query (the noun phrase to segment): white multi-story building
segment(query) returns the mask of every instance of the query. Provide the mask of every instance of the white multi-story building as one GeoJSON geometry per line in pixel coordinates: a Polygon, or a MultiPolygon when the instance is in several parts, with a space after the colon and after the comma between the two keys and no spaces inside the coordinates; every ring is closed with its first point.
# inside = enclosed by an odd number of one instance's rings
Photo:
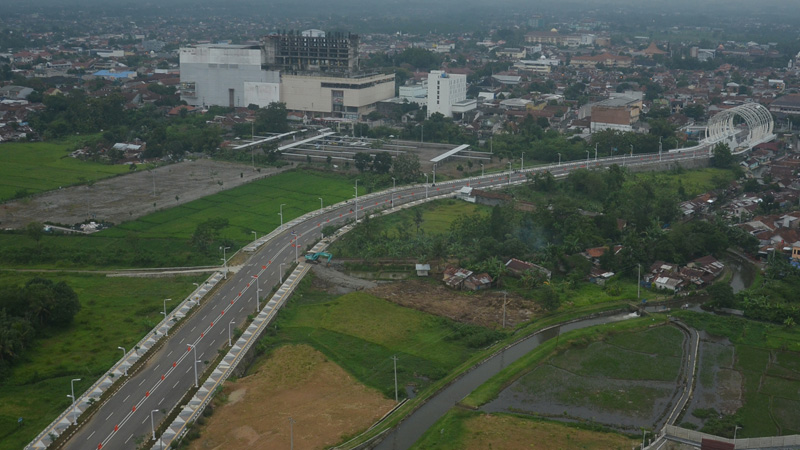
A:
{"type": "Polygon", "coordinates": [[[260,46],[217,44],[208,44],[180,49],[181,95],[181,99],[194,106],[203,106],[214,105],[232,107],[244,107],[253,104],[264,107],[271,103],[280,101],[280,72],[262,70],[262,60],[260,46]]]}
{"type": "Polygon", "coordinates": [[[466,98],[467,86],[467,75],[449,74],[443,71],[434,70],[429,73],[428,78],[427,115],[429,117],[435,113],[439,113],[447,117],[453,117],[454,113],[458,114],[462,114],[477,107],[477,100],[469,100],[466,98]]]}
{"type": "Polygon", "coordinates": [[[406,100],[410,103],[416,103],[421,106],[427,104],[427,97],[428,89],[427,80],[423,80],[422,83],[400,86],[399,89],[399,93],[398,97],[402,100],[406,100]]]}

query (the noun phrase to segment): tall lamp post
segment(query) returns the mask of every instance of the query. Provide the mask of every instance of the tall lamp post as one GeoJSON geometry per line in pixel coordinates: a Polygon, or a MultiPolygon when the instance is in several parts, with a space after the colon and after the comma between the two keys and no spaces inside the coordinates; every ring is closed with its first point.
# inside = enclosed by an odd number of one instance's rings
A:
{"type": "Polygon", "coordinates": [[[734,447],[736,442],[738,429],[740,429],[743,427],[739,426],[735,426],[734,435],[734,439],[733,437],[734,443],[734,447]]]}
{"type": "Polygon", "coordinates": [[[319,197],[318,198],[320,201],[320,211],[324,210],[323,209],[323,198],[319,197]]]}
{"type": "Polygon", "coordinates": [[[260,293],[261,291],[259,285],[259,279],[258,275],[253,275],[252,278],[254,278],[256,281],[257,286],[256,291],[255,300],[256,298],[256,308],[255,312],[257,315],[260,309],[260,293]]]}
{"type": "Polygon", "coordinates": [[[252,232],[254,235],[254,240],[255,242],[258,238],[257,237],[257,233],[256,231],[252,231],[252,232]]]}
{"type": "Polygon", "coordinates": [[[356,223],[358,220],[358,179],[356,179],[355,182],[355,217],[356,223]]]}
{"type": "MultiPolygon", "coordinates": [[[[122,350],[123,354],[123,359],[124,359],[127,353],[125,348],[121,346],[119,346],[118,349],[122,350]]],[[[127,365],[125,368],[124,376],[128,376],[127,365]]]]}
{"type": "MultiPolygon", "coordinates": [[[[164,299],[163,304],[163,311],[162,313],[164,316],[166,322],[167,317],[166,306],[166,302],[173,300],[170,298],[166,299],[164,299]]],[[[168,336],[169,327],[168,325],[165,332],[165,336],[168,336]]]]}
{"type": "Polygon", "coordinates": [[[77,421],[76,414],[74,406],[75,406],[76,398],[74,392],[74,382],[79,381],[81,381],[81,379],[71,379],[71,395],[68,396],[72,399],[73,411],[73,422],[77,425],[77,421]]]}
{"type": "Polygon", "coordinates": [[[483,177],[485,172],[484,168],[484,164],[482,163],[480,163],[482,172],[481,176],[483,177]]]}
{"type": "Polygon", "coordinates": [[[286,205],[284,204],[280,204],[280,210],[279,214],[280,218],[280,230],[283,230],[283,220],[282,207],[286,205]]]}
{"type": "Polygon", "coordinates": [[[224,269],[224,278],[227,279],[228,268],[227,264],[226,251],[231,248],[222,246],[220,248],[223,252],[223,258],[222,258],[224,269]]]}
{"type": "Polygon", "coordinates": [[[391,206],[393,209],[394,205],[394,191],[396,188],[396,179],[395,177],[391,177],[391,178],[393,181],[393,189],[391,195],[391,206]]]}
{"type": "Polygon", "coordinates": [[[426,200],[428,197],[428,175],[429,174],[425,173],[426,182],[425,186],[426,190],[426,200]]]}
{"type": "Polygon", "coordinates": [[[152,434],[152,438],[155,442],[156,439],[154,423],[154,413],[159,412],[161,412],[158,410],[151,410],[151,424],[152,434]]]}
{"type": "Polygon", "coordinates": [[[283,271],[282,267],[287,263],[281,263],[280,262],[279,267],[280,282],[283,283],[283,271]]]}
{"type": "Polygon", "coordinates": [[[231,327],[235,322],[232,319],[229,323],[229,346],[232,346],[231,327]]]}
{"type": "Polygon", "coordinates": [[[644,430],[643,431],[642,449],[643,450],[644,450],[645,446],[645,438],[648,433],[648,431],[644,430]]]}
{"type": "Polygon", "coordinates": [[[198,386],[197,364],[198,360],[197,359],[196,350],[196,346],[193,344],[188,344],[189,348],[193,351],[194,373],[195,383],[195,388],[199,387],[198,386]]]}
{"type": "Polygon", "coordinates": [[[291,417],[289,417],[290,429],[290,450],[293,450],[293,425],[295,422],[295,420],[291,417]]]}
{"type": "Polygon", "coordinates": [[[561,163],[561,154],[559,151],[558,156],[558,164],[560,167],[561,163]]]}
{"type": "Polygon", "coordinates": [[[588,165],[590,160],[590,153],[587,149],[586,154],[587,152],[587,167],[588,169],[588,165]]]}

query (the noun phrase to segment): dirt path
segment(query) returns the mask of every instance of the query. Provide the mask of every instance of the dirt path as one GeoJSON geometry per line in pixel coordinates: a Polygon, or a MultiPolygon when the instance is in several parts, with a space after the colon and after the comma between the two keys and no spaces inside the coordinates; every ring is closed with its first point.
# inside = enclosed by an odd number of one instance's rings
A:
{"type": "Polygon", "coordinates": [[[34,221],[70,225],[82,222],[88,218],[109,221],[117,224],[134,219],[158,210],[172,207],[278,173],[280,169],[262,167],[259,173],[247,165],[209,160],[186,161],[157,168],[152,171],[140,170],[133,173],[98,181],[91,186],[78,186],[55,190],[32,198],[8,202],[0,205],[0,228],[21,228],[34,221]]]}
{"type": "Polygon", "coordinates": [[[378,284],[372,281],[365,280],[347,275],[332,268],[324,266],[323,264],[314,265],[312,269],[316,279],[322,281],[320,287],[332,294],[342,295],[350,292],[375,288],[378,284]]]}
{"type": "Polygon", "coordinates": [[[326,359],[323,354],[306,345],[280,347],[250,376],[226,384],[223,394],[228,396],[228,402],[216,408],[201,430],[201,437],[190,444],[190,450],[213,449],[244,449],[253,450],[290,448],[289,418],[294,419],[293,431],[294,449],[321,449],[341,441],[343,437],[352,435],[368,427],[392,408],[395,403],[377,392],[358,383],[340,367],[326,359]]]}
{"type": "MultiPolygon", "coordinates": [[[[498,328],[502,326],[503,314],[503,295],[497,292],[483,292],[467,293],[449,289],[442,285],[416,280],[406,280],[406,281],[382,285],[372,288],[369,292],[374,295],[402,306],[441,316],[447,317],[458,322],[470,323],[492,328],[498,328]]],[[[531,319],[538,309],[534,302],[510,294],[507,298],[506,311],[506,326],[511,327],[517,324],[531,319]]]]}

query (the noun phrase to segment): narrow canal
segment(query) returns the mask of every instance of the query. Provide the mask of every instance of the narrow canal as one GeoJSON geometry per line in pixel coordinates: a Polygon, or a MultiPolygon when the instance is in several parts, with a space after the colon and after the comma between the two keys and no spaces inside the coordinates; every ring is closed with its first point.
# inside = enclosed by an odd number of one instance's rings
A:
{"type": "Polygon", "coordinates": [[[464,375],[446,388],[431,398],[422,406],[408,417],[396,428],[389,433],[375,448],[379,450],[404,450],[410,448],[433,424],[462,399],[503,369],[548,340],[554,338],[560,333],[624,320],[638,316],[635,314],[618,314],[614,315],[582,320],[542,331],[523,340],[490,358],[482,364],[464,375]]]}

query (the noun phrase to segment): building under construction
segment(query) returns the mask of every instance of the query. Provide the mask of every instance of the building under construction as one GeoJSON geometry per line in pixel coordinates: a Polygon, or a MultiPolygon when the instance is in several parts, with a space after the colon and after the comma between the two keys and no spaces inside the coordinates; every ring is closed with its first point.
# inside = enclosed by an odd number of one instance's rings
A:
{"type": "Polygon", "coordinates": [[[354,72],[358,70],[359,64],[358,50],[359,36],[354,34],[348,34],[336,32],[327,34],[319,30],[308,30],[306,31],[264,36],[261,40],[262,60],[265,70],[279,70],[285,72],[302,72],[306,71],[319,72],[354,72]]]}
{"type": "Polygon", "coordinates": [[[254,104],[262,108],[273,102],[283,102],[290,111],[304,112],[307,117],[330,117],[354,120],[375,110],[379,101],[395,97],[394,74],[364,73],[359,71],[358,35],[341,33],[328,33],[318,30],[301,31],[263,36],[259,45],[240,46],[223,44],[200,45],[181,49],[181,99],[192,105],[216,105],[232,107],[243,107],[254,104]]]}

